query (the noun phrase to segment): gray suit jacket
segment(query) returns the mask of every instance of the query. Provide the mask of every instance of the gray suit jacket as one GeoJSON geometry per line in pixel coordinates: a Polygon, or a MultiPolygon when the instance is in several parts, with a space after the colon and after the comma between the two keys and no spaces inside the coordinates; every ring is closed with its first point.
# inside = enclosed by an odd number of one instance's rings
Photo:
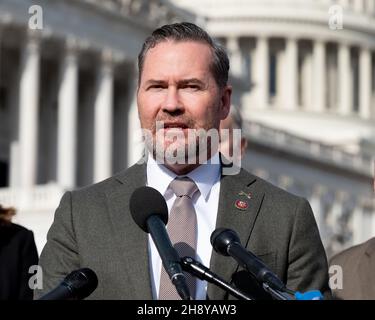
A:
{"type": "MultiPolygon", "coordinates": [[[[64,195],[56,212],[54,221],[48,233],[46,245],[41,253],[40,262],[44,276],[44,288],[35,292],[36,298],[54,288],[70,271],[83,267],[90,267],[98,274],[99,284],[89,299],[152,299],[147,236],[134,222],[129,211],[129,198],[135,189],[146,184],[146,165],[134,165],[134,166],[104,181],[64,195]]],[[[217,227],[226,227],[235,230],[240,236],[242,244],[258,256],[292,289],[302,291],[318,289],[328,293],[328,270],[326,257],[312,211],[307,201],[283,191],[242,169],[238,175],[222,176],[217,221],[217,227]],[[238,209],[235,205],[237,200],[247,201],[248,206],[246,210],[238,209]]],[[[210,266],[211,270],[251,294],[256,298],[265,298],[262,292],[248,274],[240,269],[234,259],[218,255],[213,250],[210,266]]],[[[207,294],[209,299],[224,299],[229,297],[221,289],[209,284],[207,294]]]]}
{"type": "Polygon", "coordinates": [[[366,242],[343,251],[332,258],[330,262],[330,266],[341,266],[343,279],[341,289],[339,288],[332,290],[334,299],[353,300],[361,299],[360,300],[368,299],[375,300],[375,238],[372,238],[366,242]]]}

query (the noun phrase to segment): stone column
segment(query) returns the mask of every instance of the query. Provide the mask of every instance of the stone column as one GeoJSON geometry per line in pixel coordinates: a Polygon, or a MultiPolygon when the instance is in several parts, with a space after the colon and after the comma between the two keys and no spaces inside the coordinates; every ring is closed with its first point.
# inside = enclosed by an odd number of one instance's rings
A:
{"type": "Polygon", "coordinates": [[[353,2],[354,8],[354,10],[359,13],[363,13],[364,12],[364,8],[365,4],[364,2],[367,0],[356,0],[353,2]]]}
{"type": "Polygon", "coordinates": [[[316,40],[313,44],[313,66],[314,80],[313,91],[314,89],[313,95],[314,99],[313,104],[313,110],[317,112],[323,112],[327,105],[326,96],[326,47],[325,42],[320,40],[316,40]]]}
{"type": "Polygon", "coordinates": [[[20,150],[19,154],[20,166],[20,185],[24,188],[30,188],[36,184],[37,164],[37,158],[38,142],[37,144],[38,124],[39,96],[40,66],[40,40],[39,35],[30,32],[27,39],[22,53],[19,96],[19,138],[20,150]]]}
{"type": "Polygon", "coordinates": [[[322,209],[321,198],[322,189],[318,186],[314,186],[311,194],[309,198],[309,201],[314,214],[315,219],[319,230],[321,235],[321,237],[324,233],[324,229],[326,226],[324,217],[324,213],[322,209]]]}
{"type": "Polygon", "coordinates": [[[269,103],[269,43],[266,37],[261,36],[257,40],[255,52],[255,60],[252,64],[254,68],[255,72],[254,77],[254,91],[256,108],[266,108],[269,103]]]}
{"type": "Polygon", "coordinates": [[[352,220],[353,243],[354,244],[358,244],[362,242],[364,240],[362,235],[363,225],[363,209],[361,205],[360,200],[359,202],[354,210],[352,220]]]}
{"type": "Polygon", "coordinates": [[[351,68],[350,49],[349,45],[343,43],[339,45],[338,54],[338,71],[339,93],[339,101],[338,105],[339,113],[343,115],[349,115],[352,111],[352,93],[351,78],[352,72],[351,68]]]}
{"type": "Polygon", "coordinates": [[[372,15],[372,17],[375,13],[375,1],[371,0],[366,0],[367,2],[367,9],[366,11],[368,15],[372,15]]]}
{"type": "Polygon", "coordinates": [[[242,66],[242,57],[240,48],[239,43],[239,39],[236,37],[229,37],[227,40],[227,48],[229,53],[230,59],[230,67],[231,71],[234,76],[241,77],[243,73],[242,66]]]}
{"type": "Polygon", "coordinates": [[[338,4],[346,8],[349,6],[349,0],[339,0],[339,3],[338,4]]]}
{"type": "Polygon", "coordinates": [[[57,180],[59,185],[65,188],[73,188],[76,184],[76,163],[77,159],[76,154],[77,132],[77,111],[78,89],[78,70],[77,45],[74,40],[68,40],[66,50],[62,59],[60,75],[60,85],[58,95],[58,140],[57,173],[57,180]]]}
{"type": "Polygon", "coordinates": [[[112,172],[112,162],[113,120],[113,83],[114,79],[113,70],[113,62],[112,53],[104,50],[100,67],[98,74],[97,85],[97,94],[94,109],[94,182],[97,182],[111,176],[112,172]]]}
{"type": "Polygon", "coordinates": [[[371,115],[371,102],[372,90],[371,86],[372,78],[371,71],[372,73],[372,59],[371,52],[369,48],[360,48],[359,75],[359,105],[360,103],[359,110],[360,116],[365,119],[369,119],[371,115]]]}
{"type": "Polygon", "coordinates": [[[298,103],[298,43],[296,39],[292,38],[287,38],[286,42],[285,61],[286,71],[284,75],[285,77],[285,99],[284,104],[281,108],[288,110],[296,110],[298,103]]]}

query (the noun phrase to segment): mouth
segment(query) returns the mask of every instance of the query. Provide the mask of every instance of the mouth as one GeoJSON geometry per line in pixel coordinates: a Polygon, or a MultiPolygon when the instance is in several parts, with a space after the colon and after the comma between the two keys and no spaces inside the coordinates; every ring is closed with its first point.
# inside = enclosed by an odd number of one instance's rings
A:
{"type": "Polygon", "coordinates": [[[186,129],[190,128],[185,124],[180,122],[176,122],[172,123],[164,123],[164,127],[163,127],[165,130],[170,129],[186,129]]]}

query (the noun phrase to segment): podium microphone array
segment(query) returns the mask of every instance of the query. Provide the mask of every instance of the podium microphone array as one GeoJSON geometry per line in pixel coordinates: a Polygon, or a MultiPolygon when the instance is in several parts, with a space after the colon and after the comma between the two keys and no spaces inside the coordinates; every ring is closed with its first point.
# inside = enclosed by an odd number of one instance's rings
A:
{"type": "MultiPolygon", "coordinates": [[[[132,217],[138,226],[145,232],[150,233],[161,258],[163,265],[176,289],[180,296],[184,300],[190,300],[191,296],[182,269],[190,273],[200,279],[215,284],[232,295],[239,299],[249,300],[253,299],[239,290],[233,287],[200,263],[196,261],[191,257],[184,257],[181,259],[172,244],[166,230],[166,225],[168,221],[168,208],[164,197],[154,188],[144,186],[135,190],[130,199],[130,209],[132,217]]],[[[218,253],[225,256],[231,256],[244,268],[260,283],[265,291],[271,294],[274,299],[285,300],[302,300],[307,297],[315,299],[322,299],[322,294],[318,291],[312,291],[307,294],[302,294],[288,289],[282,281],[257,257],[240,244],[240,240],[235,231],[223,228],[218,228],[212,234],[210,240],[214,250],[218,253]]]]}
{"type": "Polygon", "coordinates": [[[98,284],[98,280],[97,276],[94,271],[88,268],[81,268],[83,269],[76,270],[67,275],[63,281],[54,289],[48,293],[42,296],[39,300],[81,300],[87,297],[96,289],[98,284]]]}

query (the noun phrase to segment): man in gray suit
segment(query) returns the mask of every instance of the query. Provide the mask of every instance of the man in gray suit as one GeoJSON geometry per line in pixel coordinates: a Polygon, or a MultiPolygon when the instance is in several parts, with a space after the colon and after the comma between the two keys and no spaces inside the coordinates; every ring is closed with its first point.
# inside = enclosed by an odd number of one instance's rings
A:
{"type": "MultiPolygon", "coordinates": [[[[229,61],[224,49],[213,41],[205,31],[190,22],[164,26],[154,31],[144,44],[139,57],[139,80],[137,92],[138,109],[141,127],[152,134],[145,142],[150,155],[145,163],[138,164],[104,181],[64,195],[58,208],[40,259],[44,277],[44,289],[35,293],[35,298],[51,290],[71,271],[83,267],[92,268],[98,276],[99,286],[89,298],[94,299],[158,299],[166,296],[163,290],[169,284],[162,277],[163,269],[152,239],[135,224],[129,212],[129,200],[134,190],[141,186],[148,185],[160,191],[166,200],[170,213],[168,232],[182,238],[193,229],[195,257],[224,279],[231,282],[256,298],[267,298],[263,291],[248,274],[242,270],[232,258],[220,256],[213,251],[210,244],[210,235],[218,226],[235,230],[246,247],[261,258],[286,284],[290,289],[302,291],[317,289],[329,294],[327,260],[311,208],[306,200],[290,194],[241,169],[237,172],[221,159],[215,139],[208,137],[206,147],[201,147],[199,136],[192,142],[187,138],[191,132],[218,130],[221,122],[229,113],[232,88],[228,84],[229,61]],[[183,197],[190,206],[190,215],[195,216],[194,229],[188,224],[178,231],[172,231],[171,222],[175,219],[172,215],[178,199],[183,197]],[[178,195],[172,186],[174,181],[187,181],[196,190],[190,195],[178,195]],[[191,156],[203,156],[207,156],[208,161],[191,162],[191,156]],[[176,139],[169,139],[175,134],[176,139]]],[[[197,299],[225,299],[229,296],[220,289],[202,281],[196,281],[193,296],[197,299]]]]}

